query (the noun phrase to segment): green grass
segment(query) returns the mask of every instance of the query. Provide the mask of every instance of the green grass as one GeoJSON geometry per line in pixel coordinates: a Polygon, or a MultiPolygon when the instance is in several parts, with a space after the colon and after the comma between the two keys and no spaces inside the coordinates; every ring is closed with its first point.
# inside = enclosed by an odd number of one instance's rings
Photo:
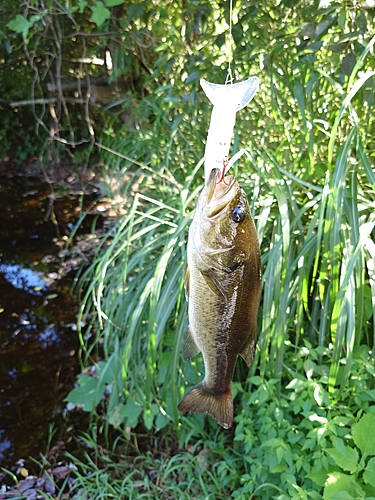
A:
{"type": "MultiPolygon", "coordinates": [[[[131,163],[121,174],[127,179],[134,174],[123,195],[125,212],[104,239],[96,259],[83,278],[82,321],[88,323],[94,339],[87,342],[81,337],[85,365],[90,364],[90,357],[104,356],[97,371],[96,396],[108,413],[102,428],[111,425],[128,438],[140,427],[156,434],[156,442],[178,442],[175,453],[167,452],[159,459],[156,450],[141,451],[139,459],[111,456],[107,464],[94,464],[88,459],[78,465],[76,486],[86,492],[100,489],[100,494],[132,498],[176,498],[229,498],[320,498],[337,469],[326,450],[336,446],[335,435],[350,442],[350,427],[362,413],[370,411],[375,370],[372,353],[374,329],[373,233],[375,222],[374,177],[370,159],[363,145],[362,124],[349,122],[346,134],[335,149],[334,160],[321,177],[309,176],[295,164],[290,164],[291,150],[288,137],[278,144],[275,151],[254,141],[243,153],[237,165],[237,176],[247,192],[257,227],[261,247],[263,274],[263,294],[259,317],[259,339],[255,362],[248,375],[240,363],[235,375],[243,384],[235,383],[237,425],[233,435],[219,432],[215,424],[203,416],[184,417],[175,410],[186,384],[191,385],[201,379],[202,360],[187,364],[182,362],[180,353],[187,322],[183,282],[187,232],[203,177],[201,162],[186,176],[181,188],[177,188],[179,171],[159,170],[168,176],[177,175],[172,182],[146,172],[141,185],[131,163]],[[207,470],[197,473],[202,450],[209,450],[207,470]],[[186,451],[195,442],[203,443],[201,451],[186,451]],[[150,459],[155,476],[150,480],[150,459]],[[102,399],[109,384],[112,392],[102,399]],[[132,185],[138,189],[131,195],[132,185]]],[[[366,491],[371,491],[372,485],[364,484],[366,491]]],[[[82,400],[93,397],[86,392],[82,400]]],[[[174,147],[178,156],[179,141],[174,147]]]]}
{"type": "Polygon", "coordinates": [[[375,418],[374,407],[375,393],[367,388],[374,382],[375,371],[365,346],[354,348],[351,373],[338,403],[331,405],[329,393],[329,372],[334,348],[313,348],[306,339],[301,348],[285,348],[285,362],[290,379],[279,395],[278,379],[252,375],[244,383],[234,382],[234,390],[237,412],[235,430],[223,431],[215,424],[200,417],[182,426],[178,440],[172,423],[163,431],[152,434],[141,432],[139,427],[128,434],[118,434],[117,439],[109,439],[106,445],[100,444],[99,427],[92,426],[91,434],[86,433],[80,438],[87,450],[83,459],[67,456],[77,468],[75,472],[71,497],[76,499],[85,498],[182,498],[236,498],[242,500],[255,498],[274,499],[329,499],[333,488],[340,491],[334,481],[339,477],[344,493],[357,491],[355,498],[368,498],[375,493],[375,482],[371,475],[375,445],[368,435],[375,418]]]}

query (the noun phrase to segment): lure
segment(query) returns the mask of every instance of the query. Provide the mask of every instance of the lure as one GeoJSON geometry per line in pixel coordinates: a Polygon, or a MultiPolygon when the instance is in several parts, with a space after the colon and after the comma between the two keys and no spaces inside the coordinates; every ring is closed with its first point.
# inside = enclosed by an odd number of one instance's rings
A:
{"type": "Polygon", "coordinates": [[[217,168],[221,171],[219,183],[223,180],[227,170],[229,170],[228,156],[236,118],[236,112],[242,109],[252,100],[258,88],[259,82],[258,77],[252,77],[244,81],[234,84],[217,84],[211,83],[203,79],[200,82],[205,94],[213,105],[211,120],[206,143],[205,154],[205,183],[207,183],[212,169],[217,168]]]}

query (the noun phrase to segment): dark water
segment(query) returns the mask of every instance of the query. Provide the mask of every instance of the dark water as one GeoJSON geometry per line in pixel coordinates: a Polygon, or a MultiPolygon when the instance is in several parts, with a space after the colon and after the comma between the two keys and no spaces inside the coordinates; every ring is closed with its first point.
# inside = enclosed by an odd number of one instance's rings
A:
{"type": "MultiPolygon", "coordinates": [[[[60,195],[52,198],[50,187],[37,179],[20,177],[0,178],[0,466],[15,471],[17,461],[24,458],[27,462],[29,456],[38,458],[40,453],[45,453],[52,422],[57,430],[64,398],[73,385],[76,374],[79,370],[77,352],[78,345],[75,327],[77,303],[71,292],[71,286],[75,272],[62,271],[61,262],[57,255],[63,250],[62,237],[68,235],[75,225],[80,214],[79,196],[60,195]]],[[[54,439],[60,438],[58,431],[54,439]]],[[[91,224],[88,218],[85,224],[91,224]]],[[[79,231],[85,231],[84,225],[79,231]]]]}

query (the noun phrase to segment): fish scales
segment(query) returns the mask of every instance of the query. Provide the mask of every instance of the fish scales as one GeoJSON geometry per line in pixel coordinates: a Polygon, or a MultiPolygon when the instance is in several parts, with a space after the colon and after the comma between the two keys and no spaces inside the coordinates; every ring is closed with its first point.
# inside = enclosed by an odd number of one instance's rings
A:
{"type": "Polygon", "coordinates": [[[186,294],[188,299],[189,323],[188,334],[183,347],[183,359],[189,360],[198,353],[202,352],[205,369],[205,376],[203,381],[186,394],[179,404],[179,409],[184,412],[193,413],[207,413],[225,428],[231,427],[233,420],[232,378],[237,356],[241,355],[249,367],[252,363],[257,336],[257,315],[261,291],[260,251],[255,226],[251,215],[246,196],[234,176],[226,176],[223,182],[218,182],[221,174],[219,169],[213,169],[206,185],[199,198],[195,214],[189,231],[188,246],[188,263],[185,279],[186,294]]]}

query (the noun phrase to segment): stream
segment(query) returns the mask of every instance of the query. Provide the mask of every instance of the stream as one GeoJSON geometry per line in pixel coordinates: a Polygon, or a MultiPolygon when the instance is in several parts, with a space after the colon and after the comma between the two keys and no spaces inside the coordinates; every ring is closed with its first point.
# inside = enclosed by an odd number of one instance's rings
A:
{"type": "MultiPolygon", "coordinates": [[[[52,192],[50,185],[35,177],[1,176],[0,181],[0,467],[14,472],[25,463],[30,465],[29,456],[39,460],[41,453],[45,455],[63,438],[62,420],[61,415],[65,406],[64,399],[74,383],[79,367],[77,352],[78,346],[76,327],[77,301],[71,290],[80,259],[72,260],[66,245],[69,235],[74,230],[81,212],[79,193],[71,195],[68,191],[52,192]]],[[[77,237],[88,232],[97,216],[91,215],[85,218],[77,233],[77,237]]],[[[96,195],[83,198],[87,205],[96,195]]]]}

